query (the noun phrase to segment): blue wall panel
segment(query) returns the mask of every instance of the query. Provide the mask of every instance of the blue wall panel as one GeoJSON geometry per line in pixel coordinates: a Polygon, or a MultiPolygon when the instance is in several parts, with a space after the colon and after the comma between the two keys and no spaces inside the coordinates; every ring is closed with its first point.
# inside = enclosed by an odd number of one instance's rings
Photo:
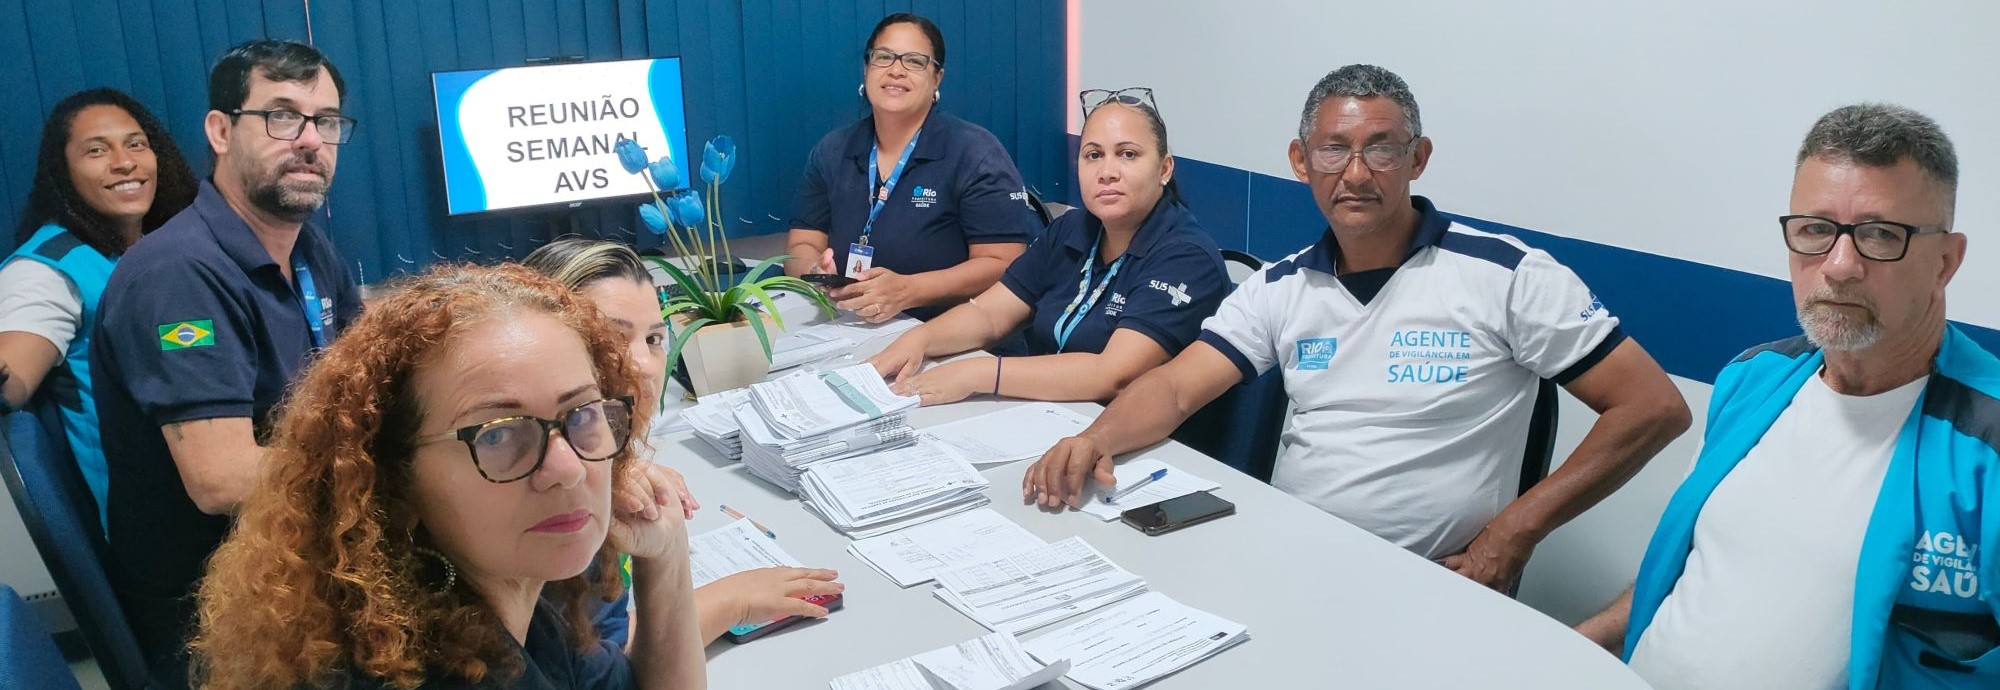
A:
{"type": "Polygon", "coordinates": [[[975,0],[757,0],[321,0],[0,0],[0,105],[0,226],[0,251],[12,250],[13,232],[32,176],[40,125],[50,106],[68,93],[101,84],[127,90],[160,115],[200,175],[213,165],[202,133],[208,69],[227,46],[260,36],[314,41],[339,66],[348,83],[347,110],[362,121],[355,140],[342,150],[326,223],[335,242],[369,281],[445,259],[484,261],[519,257],[560,233],[575,232],[656,247],[658,239],[640,231],[630,208],[588,207],[572,212],[532,211],[450,219],[445,215],[430,72],[518,65],[530,58],[578,56],[593,60],[681,56],[686,80],[689,141],[695,146],[720,133],[735,136],[743,158],[722,194],[732,234],[758,234],[785,230],[807,153],[823,134],[862,115],[860,49],[872,25],[888,12],[915,11],[934,18],[944,31],[949,54],[943,108],[992,130],[1014,155],[1029,185],[1051,199],[1067,197],[1070,181],[1063,128],[1070,95],[1064,93],[1065,8],[1060,0],[992,4],[975,0]]]}

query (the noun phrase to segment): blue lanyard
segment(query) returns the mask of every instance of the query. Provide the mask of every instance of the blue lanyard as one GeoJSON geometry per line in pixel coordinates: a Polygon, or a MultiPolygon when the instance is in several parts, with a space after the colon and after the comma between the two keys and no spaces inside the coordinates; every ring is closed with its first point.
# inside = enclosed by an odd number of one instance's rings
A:
{"type": "Polygon", "coordinates": [[[294,272],[296,277],[305,318],[311,331],[312,337],[316,348],[325,348],[328,342],[324,327],[322,310],[316,288],[307,263],[301,260],[294,263],[294,272]]]}
{"type": "Polygon", "coordinates": [[[1105,276],[1093,289],[1089,289],[1099,251],[1101,246],[1102,231],[1084,259],[1077,294],[1054,323],[1057,346],[1056,352],[1061,352],[1072,334],[1107,288],[1129,255],[1121,255],[1109,268],[1105,276]],[[1084,297],[1089,288],[1088,299],[1084,297]]]}
{"type": "MultiPolygon", "coordinates": [[[[880,188],[873,196],[871,200],[872,205],[858,242],[862,246],[868,246],[868,241],[873,225],[903,173],[918,141],[921,131],[914,134],[904,149],[898,162],[880,188]]],[[[868,162],[868,182],[872,187],[876,182],[880,173],[877,161],[879,154],[879,143],[872,145],[868,162]]]]}

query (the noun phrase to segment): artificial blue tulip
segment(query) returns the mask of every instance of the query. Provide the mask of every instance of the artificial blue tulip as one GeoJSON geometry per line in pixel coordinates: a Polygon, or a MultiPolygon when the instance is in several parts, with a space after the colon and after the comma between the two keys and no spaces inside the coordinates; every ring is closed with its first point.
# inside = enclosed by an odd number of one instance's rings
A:
{"type": "Polygon", "coordinates": [[[681,174],[675,162],[669,157],[662,157],[649,165],[647,169],[658,190],[673,190],[681,185],[681,174]]]}
{"type": "Polygon", "coordinates": [[[655,235],[664,235],[667,229],[667,217],[656,204],[646,202],[638,207],[639,217],[647,228],[655,235]]]}
{"type": "Polygon", "coordinates": [[[683,191],[666,199],[669,214],[677,225],[689,227],[705,227],[707,220],[705,210],[699,195],[691,191],[683,191]]]}
{"type": "Polygon", "coordinates": [[[736,146],[732,138],[726,135],[721,135],[710,140],[705,146],[701,172],[702,179],[707,183],[720,184],[727,180],[737,160],[736,146]]]}
{"type": "Polygon", "coordinates": [[[634,140],[620,137],[614,145],[614,150],[623,169],[629,173],[636,174],[647,168],[647,161],[644,149],[634,140]]]}

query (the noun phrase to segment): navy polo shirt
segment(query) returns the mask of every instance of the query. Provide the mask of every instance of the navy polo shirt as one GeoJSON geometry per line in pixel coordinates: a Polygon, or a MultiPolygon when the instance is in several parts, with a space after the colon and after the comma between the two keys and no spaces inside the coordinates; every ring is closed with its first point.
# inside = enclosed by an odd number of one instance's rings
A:
{"type": "MultiPolygon", "coordinates": [[[[953,268],[969,258],[968,245],[987,243],[1029,243],[1042,228],[1028,201],[1024,183],[1009,154],[991,132],[935,109],[926,117],[910,160],[872,229],[869,243],[875,250],[873,264],[905,275],[953,268]]],[[[876,144],[873,116],[827,134],[812,151],[792,227],[825,232],[837,266],[846,266],[849,245],[860,239],[878,185],[867,177],[870,154],[876,144]]],[[[926,320],[942,312],[949,305],[912,308],[908,314],[926,320]]],[[[887,152],[891,168],[901,151],[887,152]]]]}
{"type": "MultiPolygon", "coordinates": [[[[1217,245],[1184,206],[1163,201],[1141,223],[1106,291],[1089,308],[1060,351],[1101,353],[1116,329],[1130,329],[1152,338],[1172,357],[1198,338],[1202,321],[1212,314],[1231,287],[1217,245]]],[[[1082,289],[1086,299],[1111,268],[1109,263],[1100,263],[1091,250],[1102,230],[1101,221],[1080,207],[1063,214],[1004,274],[1000,282],[1034,310],[1026,334],[1029,355],[1057,353],[1056,322],[1082,289]],[[1081,285],[1085,261],[1094,265],[1090,286],[1081,285]]]]}
{"type": "MultiPolygon", "coordinates": [[[[307,361],[314,344],[298,292],[247,225],[209,182],[203,182],[194,203],[137,243],[123,257],[108,282],[91,355],[110,485],[107,510],[108,570],[149,662],[178,649],[192,617],[192,595],[206,559],[226,535],[232,518],[203,514],[189,497],[163,437],[162,425],[199,419],[244,417],[252,419],[260,444],[270,432],[270,412],[307,361]]],[[[357,286],[324,234],[309,222],[300,232],[291,256],[308,264],[320,299],[328,339],[358,316],[361,304],[357,286]]]]}

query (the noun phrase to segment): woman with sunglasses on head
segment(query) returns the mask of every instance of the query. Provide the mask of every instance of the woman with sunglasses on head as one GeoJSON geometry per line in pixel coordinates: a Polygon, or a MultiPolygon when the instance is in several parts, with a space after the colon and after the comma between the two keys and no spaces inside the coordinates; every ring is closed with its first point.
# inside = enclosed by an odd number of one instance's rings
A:
{"type": "Polygon", "coordinates": [[[188,206],[195,196],[197,180],[170,137],[154,116],[130,96],[112,89],[100,88],[75,93],[58,102],[45,121],[32,187],[17,231],[18,249],[0,263],[0,369],[1,409],[21,409],[40,387],[61,411],[69,444],[101,512],[106,500],[106,464],[100,441],[88,356],[99,303],[116,260],[143,236],[188,206]]]}
{"type": "MultiPolygon", "coordinates": [[[[629,246],[609,241],[567,237],[538,248],[523,260],[524,266],[555,279],[596,306],[617,330],[641,376],[637,412],[646,415],[657,409],[666,374],[664,344],[667,332],[657,289],[645,264],[629,246]]],[[[839,574],[831,569],[772,567],[746,571],[723,577],[694,590],[702,641],[713,642],[736,625],[774,620],[794,615],[816,618],[827,616],[827,609],[803,600],[808,596],[841,593],[845,586],[833,581],[839,574]]],[[[593,622],[607,638],[620,639],[628,624],[629,596],[602,606],[593,622]]],[[[661,464],[660,468],[686,517],[691,518],[700,507],[679,473],[661,464]]],[[[640,440],[645,457],[650,458],[653,450],[640,440]]]]}
{"type": "Polygon", "coordinates": [[[280,409],[261,482],[243,503],[230,536],[211,558],[199,591],[199,628],[192,645],[194,686],[216,690],[263,688],[701,688],[705,682],[703,647],[696,626],[685,523],[663,473],[630,443],[646,426],[632,408],[642,383],[614,327],[587,301],[550,279],[514,265],[491,268],[446,266],[409,280],[375,304],[311,365],[280,409]],[[620,552],[630,554],[637,614],[625,648],[598,640],[589,617],[623,588],[616,564],[620,552]]]}
{"type": "Polygon", "coordinates": [[[830,276],[842,284],[828,289],[838,306],[870,322],[884,322],[905,311],[924,320],[989,288],[1041,228],[1019,174],[1007,152],[989,131],[937,110],[945,68],[945,43],[936,25],[922,16],[897,12],[879,21],[864,47],[861,90],[871,114],[824,137],[811,153],[788,243],[790,275],[830,276]]]}
{"type": "Polygon", "coordinates": [[[894,376],[898,393],[920,395],[924,405],[951,403],[978,392],[1049,401],[1108,400],[1144,372],[1165,363],[1197,337],[1201,320],[1213,313],[1230,286],[1217,245],[1178,198],[1165,128],[1147,88],[1116,91],[1092,90],[1080,94],[1085,113],[1077,164],[1084,206],[1065,214],[1007,271],[999,283],[971,301],[909,331],[870,360],[885,377],[894,376]],[[948,356],[992,345],[1025,324],[1029,356],[966,360],[922,370],[924,358],[948,356]]]}

